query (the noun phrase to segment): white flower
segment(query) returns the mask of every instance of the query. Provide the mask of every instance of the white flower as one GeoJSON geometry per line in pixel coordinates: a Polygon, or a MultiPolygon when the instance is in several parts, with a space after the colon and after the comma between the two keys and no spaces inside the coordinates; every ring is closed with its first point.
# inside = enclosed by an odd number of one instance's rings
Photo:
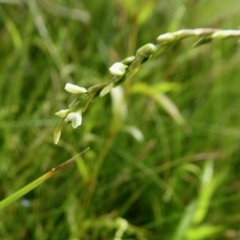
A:
{"type": "Polygon", "coordinates": [[[65,122],[72,122],[72,126],[74,129],[81,125],[82,121],[82,110],[81,110],[74,112],[70,112],[65,119],[65,122]]]}
{"type": "Polygon", "coordinates": [[[71,109],[64,109],[66,110],[61,110],[55,113],[56,116],[63,118],[65,118],[68,114],[70,110],[71,109]]]}
{"type": "Polygon", "coordinates": [[[78,86],[70,83],[67,83],[65,87],[65,90],[71,93],[78,94],[82,94],[87,92],[87,90],[85,88],[81,87],[78,86]]]}
{"type": "Polygon", "coordinates": [[[123,76],[125,73],[127,66],[124,64],[120,62],[117,62],[113,64],[109,69],[110,73],[115,76],[123,76]]]}

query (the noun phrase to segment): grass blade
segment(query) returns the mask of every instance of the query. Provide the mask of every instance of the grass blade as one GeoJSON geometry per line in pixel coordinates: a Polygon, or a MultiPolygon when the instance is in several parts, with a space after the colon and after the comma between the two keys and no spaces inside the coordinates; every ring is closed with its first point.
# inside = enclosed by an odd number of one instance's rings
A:
{"type": "Polygon", "coordinates": [[[11,195],[0,202],[0,210],[9,205],[27,193],[38,186],[39,185],[52,176],[59,170],[64,167],[65,167],[74,162],[77,158],[79,156],[83,154],[90,149],[88,148],[82,152],[65,162],[55,168],[54,168],[45,174],[29,184],[17,191],[11,195]]]}

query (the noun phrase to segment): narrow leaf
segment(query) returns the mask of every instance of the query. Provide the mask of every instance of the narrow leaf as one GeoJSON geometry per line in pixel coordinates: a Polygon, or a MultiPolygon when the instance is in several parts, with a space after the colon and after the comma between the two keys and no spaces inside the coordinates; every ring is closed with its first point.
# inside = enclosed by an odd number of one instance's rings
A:
{"type": "Polygon", "coordinates": [[[170,116],[174,119],[176,123],[180,125],[184,125],[186,124],[185,120],[179,111],[177,106],[176,106],[174,102],[173,102],[164,94],[159,94],[154,96],[154,100],[161,105],[170,116]]]}
{"type": "Polygon", "coordinates": [[[0,210],[9,205],[27,193],[38,186],[39,185],[52,176],[59,170],[62,168],[67,166],[76,160],[78,156],[82,155],[83,154],[90,149],[88,148],[74,157],[58,166],[37,179],[19,190],[14,193],[8,197],[4,199],[0,202],[0,210]]]}

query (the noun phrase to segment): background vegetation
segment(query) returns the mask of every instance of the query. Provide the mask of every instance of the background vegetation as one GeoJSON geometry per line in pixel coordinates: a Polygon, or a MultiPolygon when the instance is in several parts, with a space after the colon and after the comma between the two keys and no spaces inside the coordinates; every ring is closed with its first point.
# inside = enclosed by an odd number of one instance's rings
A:
{"type": "Polygon", "coordinates": [[[58,120],[54,113],[66,107],[71,100],[71,95],[64,91],[65,83],[70,82],[85,87],[104,82],[111,78],[107,69],[115,62],[135,53],[136,49],[146,43],[155,41],[156,37],[162,33],[188,28],[211,27],[225,29],[237,29],[239,25],[240,4],[238,0],[219,1],[195,0],[118,0],[100,1],[48,0],[34,1],[0,0],[0,63],[1,67],[0,82],[0,199],[4,198],[87,147],[92,148],[75,164],[62,170],[46,182],[0,212],[0,239],[38,239],[45,240],[74,239],[89,240],[112,239],[175,239],[239,239],[240,205],[239,157],[240,149],[240,50],[235,39],[228,39],[193,48],[194,39],[185,40],[147,62],[133,78],[122,86],[123,95],[118,99],[116,93],[95,100],[83,116],[83,125],[74,131],[69,125],[64,127],[61,139],[57,146],[53,144],[52,135],[58,120]],[[168,114],[171,108],[144,91],[147,87],[158,92],[158,97],[171,100],[178,108],[187,123],[181,124],[168,114]],[[143,91],[137,90],[143,86],[143,91]]]}

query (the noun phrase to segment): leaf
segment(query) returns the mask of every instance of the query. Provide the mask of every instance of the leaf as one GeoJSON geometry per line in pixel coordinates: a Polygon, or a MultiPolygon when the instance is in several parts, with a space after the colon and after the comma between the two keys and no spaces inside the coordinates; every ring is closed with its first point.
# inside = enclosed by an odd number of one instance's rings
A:
{"type": "Polygon", "coordinates": [[[183,117],[179,111],[178,108],[173,101],[168,98],[165,94],[162,93],[154,96],[154,100],[165,109],[166,112],[174,119],[177,124],[181,125],[185,125],[186,123],[185,119],[183,117]]]}
{"type": "Polygon", "coordinates": [[[201,187],[198,198],[197,203],[197,207],[196,212],[194,218],[194,224],[198,224],[202,222],[206,216],[209,210],[209,205],[210,207],[211,200],[218,186],[223,182],[225,178],[227,173],[223,171],[221,174],[213,175],[214,171],[214,164],[213,160],[209,159],[210,160],[206,161],[202,177],[201,187]]]}
{"type": "Polygon", "coordinates": [[[225,229],[225,227],[220,225],[212,226],[214,225],[205,225],[207,226],[203,226],[195,227],[189,230],[186,235],[186,240],[198,240],[213,239],[210,237],[212,237],[217,234],[223,232],[225,229]]]}
{"type": "Polygon", "coordinates": [[[112,81],[111,83],[107,85],[107,86],[103,88],[99,95],[101,97],[102,97],[109,93],[112,88],[113,88],[113,84],[114,84],[112,81]]]}
{"type": "Polygon", "coordinates": [[[145,83],[135,83],[131,88],[131,92],[134,93],[142,93],[140,92],[147,94],[155,94],[164,92],[177,91],[181,89],[181,85],[179,83],[171,82],[162,82],[151,86],[145,83]]]}
{"type": "Polygon", "coordinates": [[[193,46],[194,48],[205,44],[209,43],[213,40],[211,36],[212,35],[207,35],[201,38],[196,42],[195,42],[193,46]]]}
{"type": "Polygon", "coordinates": [[[153,1],[145,1],[144,3],[144,7],[143,4],[141,10],[138,14],[137,17],[137,21],[139,25],[140,25],[146,21],[150,16],[154,8],[155,4],[153,1]]]}
{"type": "Polygon", "coordinates": [[[142,142],[144,139],[143,133],[136,127],[135,126],[131,126],[127,125],[129,126],[125,126],[123,130],[126,132],[127,132],[134,137],[135,140],[139,142],[142,142]]]}
{"type": "Polygon", "coordinates": [[[46,180],[52,176],[59,170],[64,167],[65,167],[75,161],[77,157],[83,154],[90,149],[88,148],[74,157],[63,163],[45,174],[29,184],[19,190],[8,197],[0,201],[0,210],[4,208],[12,203],[30,191],[35,188],[46,180]]]}
{"type": "Polygon", "coordinates": [[[175,89],[175,91],[177,89],[181,86],[175,83],[171,84],[167,83],[162,83],[151,86],[145,83],[137,83],[139,84],[134,84],[130,91],[133,93],[142,93],[149,96],[157,102],[173,119],[177,124],[182,125],[186,125],[186,122],[184,118],[181,114],[174,102],[171,100],[163,93],[161,92],[175,89]]]}
{"type": "Polygon", "coordinates": [[[193,219],[196,207],[196,202],[194,201],[192,201],[186,208],[184,213],[177,228],[173,238],[171,239],[176,240],[183,240],[187,239],[185,237],[186,233],[190,228],[192,224],[193,219]]]}

